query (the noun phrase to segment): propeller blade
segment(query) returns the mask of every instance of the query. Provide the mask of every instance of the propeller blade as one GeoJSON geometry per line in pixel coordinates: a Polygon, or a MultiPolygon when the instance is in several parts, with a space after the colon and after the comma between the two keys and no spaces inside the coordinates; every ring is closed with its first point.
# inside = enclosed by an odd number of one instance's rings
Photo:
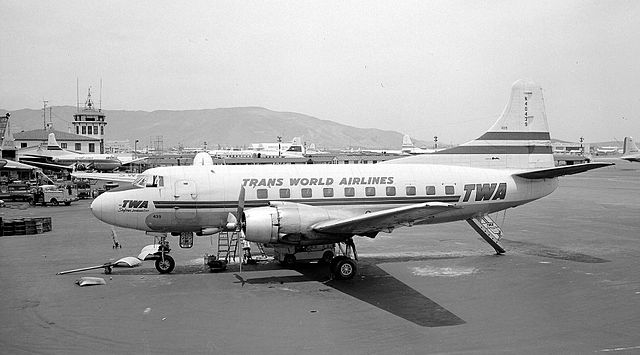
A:
{"type": "MultiPolygon", "coordinates": [[[[237,219],[241,221],[245,203],[245,190],[244,186],[241,186],[238,202],[237,214],[236,215],[237,219]]],[[[235,224],[238,226],[239,228],[239,224],[235,224]]]]}

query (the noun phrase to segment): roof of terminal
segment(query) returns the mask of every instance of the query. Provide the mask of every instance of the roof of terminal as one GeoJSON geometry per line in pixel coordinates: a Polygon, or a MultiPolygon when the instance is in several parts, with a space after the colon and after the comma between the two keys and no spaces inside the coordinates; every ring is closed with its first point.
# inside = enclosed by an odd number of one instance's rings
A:
{"type": "Polygon", "coordinates": [[[31,141],[47,141],[49,133],[54,133],[57,141],[100,141],[100,138],[94,138],[86,136],[74,134],[66,132],[55,130],[36,129],[36,130],[17,132],[13,133],[14,140],[31,141]]]}

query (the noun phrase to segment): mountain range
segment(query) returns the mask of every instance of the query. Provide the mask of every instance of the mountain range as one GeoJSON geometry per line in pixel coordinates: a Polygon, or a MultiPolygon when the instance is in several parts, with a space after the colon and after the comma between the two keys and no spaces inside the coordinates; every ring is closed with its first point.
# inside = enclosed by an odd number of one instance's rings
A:
{"type": "MultiPolygon", "coordinates": [[[[225,108],[175,111],[165,110],[151,111],[103,110],[106,116],[105,140],[139,140],[139,146],[152,145],[161,135],[164,148],[181,145],[185,147],[202,147],[205,141],[208,148],[213,149],[220,147],[239,147],[262,142],[276,142],[279,135],[283,142],[289,142],[295,137],[301,136],[306,144],[314,143],[318,149],[370,148],[400,150],[402,143],[403,133],[371,128],[359,128],[292,112],[278,112],[259,107],[225,108]]],[[[47,110],[46,118],[43,118],[43,110],[25,109],[10,111],[12,132],[26,131],[43,127],[45,121],[51,121],[55,130],[69,131],[76,108],[72,106],[55,106],[47,110]]],[[[412,138],[416,146],[431,146],[432,144],[412,138]]],[[[0,115],[4,115],[7,111],[0,108],[0,115]]]]}

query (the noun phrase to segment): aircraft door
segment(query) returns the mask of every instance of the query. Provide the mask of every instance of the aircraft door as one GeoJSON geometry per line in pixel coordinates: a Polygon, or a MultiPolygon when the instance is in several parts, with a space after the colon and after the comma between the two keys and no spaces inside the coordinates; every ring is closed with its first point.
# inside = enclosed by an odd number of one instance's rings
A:
{"type": "Polygon", "coordinates": [[[196,183],[191,180],[179,180],[175,182],[174,199],[175,203],[174,210],[176,219],[183,220],[187,220],[196,219],[197,215],[197,208],[196,204],[198,196],[196,183]]]}

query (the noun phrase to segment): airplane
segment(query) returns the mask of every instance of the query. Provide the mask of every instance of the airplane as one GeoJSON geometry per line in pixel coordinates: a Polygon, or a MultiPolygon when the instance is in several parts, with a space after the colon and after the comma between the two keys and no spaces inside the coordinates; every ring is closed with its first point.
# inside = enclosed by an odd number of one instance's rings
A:
{"type": "Polygon", "coordinates": [[[625,137],[623,147],[623,156],[620,158],[632,162],[640,162],[640,152],[634,141],[632,137],[625,137]]]}
{"type": "Polygon", "coordinates": [[[615,146],[602,146],[604,147],[600,147],[596,148],[596,152],[599,154],[603,154],[605,155],[618,153],[619,151],[619,147],[615,146]]]}
{"type": "Polygon", "coordinates": [[[139,158],[135,158],[131,155],[122,155],[118,156],[110,154],[106,154],[78,153],[61,148],[56,139],[54,133],[49,133],[46,149],[42,149],[42,147],[22,149],[19,153],[21,161],[45,168],[56,169],[71,169],[75,167],[82,169],[91,168],[100,171],[112,171],[122,166],[147,159],[147,157],[139,158]]]}
{"type": "Polygon", "coordinates": [[[357,254],[354,240],[356,236],[374,238],[381,232],[392,232],[395,228],[458,221],[466,221],[499,255],[506,251],[498,244],[503,232],[488,214],[525,204],[548,195],[558,187],[558,177],[613,165],[607,162],[590,163],[555,167],[541,88],[531,81],[519,80],[512,85],[510,101],[493,126],[478,138],[462,145],[433,153],[404,157],[370,165],[239,165],[160,167],[149,169],[139,175],[133,185],[111,190],[94,199],[90,208],[96,218],[111,225],[139,230],[158,239],[154,265],[160,273],[169,273],[175,268],[175,260],[170,256],[169,235],[180,235],[181,245],[193,240],[193,235],[208,235],[222,231],[235,231],[245,240],[277,248],[300,247],[338,243],[339,254],[330,258],[329,267],[332,277],[339,279],[352,279],[357,272],[357,254]]]}
{"type": "Polygon", "coordinates": [[[251,149],[225,149],[209,150],[208,153],[217,158],[277,158],[281,157],[288,158],[296,158],[304,156],[305,151],[300,137],[294,137],[291,143],[264,143],[252,144],[251,149]]]}
{"type": "Polygon", "coordinates": [[[406,155],[429,154],[434,153],[440,150],[438,149],[428,149],[416,147],[412,141],[409,135],[404,134],[403,138],[401,150],[385,149],[364,149],[359,152],[382,154],[387,155],[406,155]]]}
{"type": "Polygon", "coordinates": [[[402,152],[404,154],[414,155],[419,154],[430,154],[444,149],[428,149],[416,147],[413,143],[409,135],[404,135],[403,137],[402,152]]]}

